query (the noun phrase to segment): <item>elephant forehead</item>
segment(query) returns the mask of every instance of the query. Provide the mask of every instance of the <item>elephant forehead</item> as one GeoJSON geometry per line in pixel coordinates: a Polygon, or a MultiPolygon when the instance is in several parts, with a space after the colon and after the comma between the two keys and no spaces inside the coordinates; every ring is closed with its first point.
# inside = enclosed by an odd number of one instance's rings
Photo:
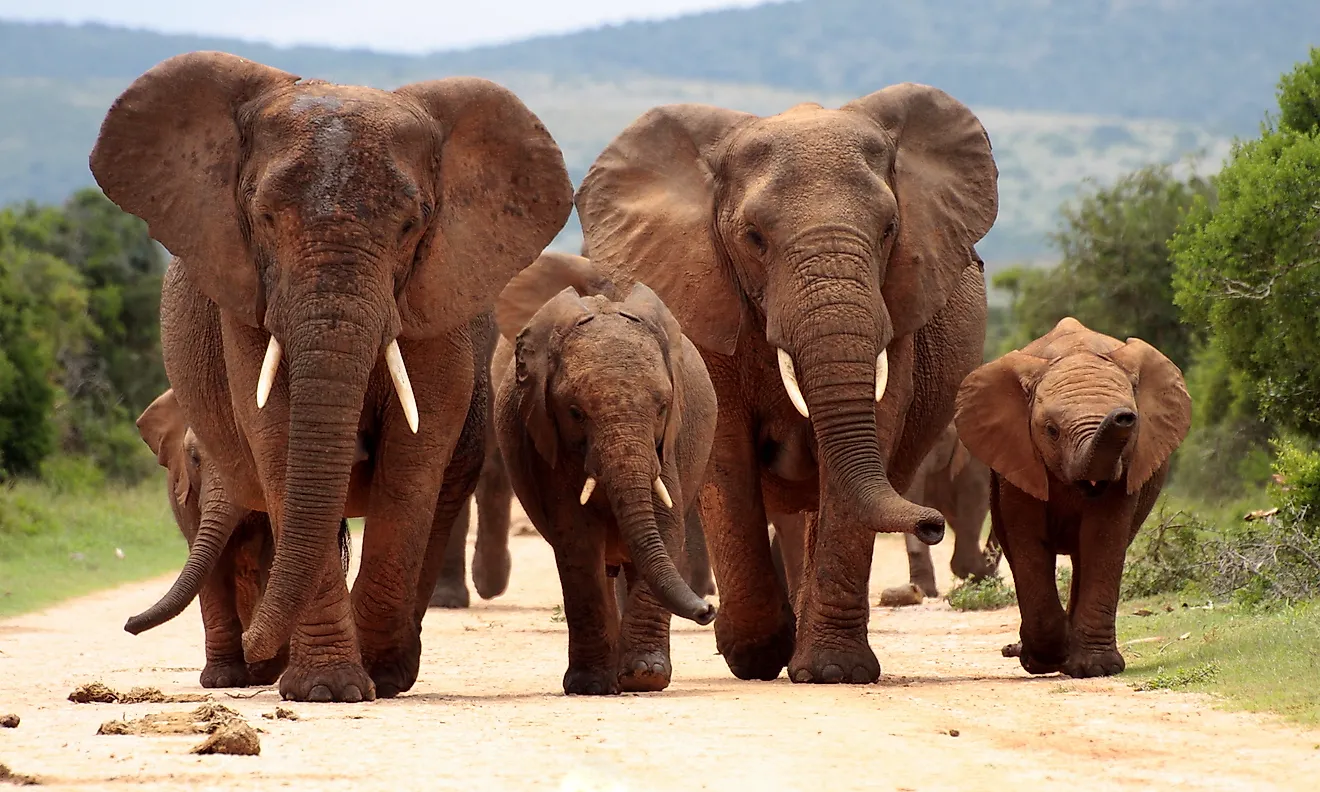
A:
{"type": "Polygon", "coordinates": [[[1088,412],[1100,411],[1105,413],[1122,406],[1132,407],[1135,403],[1132,382],[1126,373],[1115,364],[1094,354],[1074,354],[1058,359],[1043,374],[1035,389],[1036,403],[1055,409],[1071,412],[1077,410],[1088,412]]]}
{"type": "Polygon", "coordinates": [[[893,154],[892,140],[866,118],[855,113],[812,106],[803,106],[781,114],[762,119],[750,124],[733,139],[729,152],[729,161],[736,165],[754,165],[767,163],[790,164],[794,162],[819,163],[834,160],[849,160],[858,164],[887,165],[893,154]]]}
{"type": "Polygon", "coordinates": [[[617,314],[602,314],[579,327],[564,340],[560,370],[565,384],[576,391],[620,391],[626,393],[652,393],[670,388],[663,356],[657,338],[638,323],[617,314]]]}

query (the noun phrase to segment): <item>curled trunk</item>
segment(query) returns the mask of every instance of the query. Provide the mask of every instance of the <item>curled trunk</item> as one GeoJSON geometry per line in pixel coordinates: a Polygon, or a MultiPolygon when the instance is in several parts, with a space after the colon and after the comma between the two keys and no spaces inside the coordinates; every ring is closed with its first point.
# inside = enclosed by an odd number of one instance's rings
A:
{"type": "Polygon", "coordinates": [[[190,546],[188,559],[169,591],[154,605],[127,621],[124,628],[127,632],[136,635],[165,623],[180,614],[197,595],[206,579],[213,571],[242,515],[235,507],[225,501],[214,501],[202,504],[202,515],[197,533],[190,546]]]}
{"type": "Polygon", "coordinates": [[[1122,459],[1136,426],[1136,413],[1130,409],[1120,408],[1112,411],[1105,417],[1089,442],[1076,480],[1093,482],[1118,480],[1123,476],[1122,459]]]}
{"type": "MultiPolygon", "coordinates": [[[[331,314],[309,311],[290,324],[286,344],[289,379],[290,417],[282,523],[277,529],[276,549],[268,586],[243,642],[247,662],[258,662],[276,655],[320,587],[334,555],[356,449],[358,425],[369,375],[381,353],[381,330],[347,321],[342,298],[331,314]]],[[[356,315],[372,315],[363,310],[356,315]]]]}

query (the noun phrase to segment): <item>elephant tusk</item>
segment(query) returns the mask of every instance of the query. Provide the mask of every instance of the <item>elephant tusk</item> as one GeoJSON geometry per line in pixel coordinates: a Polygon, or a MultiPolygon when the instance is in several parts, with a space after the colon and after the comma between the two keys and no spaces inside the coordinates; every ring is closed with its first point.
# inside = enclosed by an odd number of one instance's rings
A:
{"type": "Polygon", "coordinates": [[[803,417],[810,417],[807,405],[799,386],[791,356],[784,349],[777,349],[778,364],[782,382],[793,405],[803,417]]]}
{"type": "Polygon", "coordinates": [[[260,372],[256,395],[256,402],[258,409],[263,409],[272,389],[275,376],[281,362],[282,352],[281,344],[271,335],[260,372]]]}
{"type": "Polygon", "coordinates": [[[889,371],[887,348],[878,355],[876,365],[876,378],[875,401],[880,402],[886,391],[889,371]]]}
{"type": "Polygon", "coordinates": [[[580,504],[585,506],[593,493],[597,483],[596,479],[592,477],[588,477],[585,482],[579,498],[580,504]]]}
{"type": "Polygon", "coordinates": [[[653,485],[655,492],[666,507],[672,509],[673,507],[673,502],[664,484],[658,476],[654,481],[653,485]]]}
{"type": "Polygon", "coordinates": [[[417,405],[400,349],[396,339],[390,343],[385,352],[386,363],[402,407],[411,430],[414,434],[418,432],[419,419],[417,405]]]}

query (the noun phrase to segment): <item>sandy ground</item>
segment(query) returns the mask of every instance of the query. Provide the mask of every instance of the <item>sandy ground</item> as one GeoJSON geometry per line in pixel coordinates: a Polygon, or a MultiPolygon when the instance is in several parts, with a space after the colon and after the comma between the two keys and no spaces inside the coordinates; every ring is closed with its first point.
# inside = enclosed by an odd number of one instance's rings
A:
{"type": "MultiPolygon", "coordinates": [[[[120,629],[125,618],[149,604],[168,587],[168,577],[119,588],[0,624],[0,713],[19,713],[21,727],[0,730],[0,761],[52,788],[109,789],[307,789],[798,790],[1151,789],[1316,789],[1320,775],[1320,735],[1285,726],[1271,718],[1218,711],[1209,699],[1184,693],[1134,693],[1124,682],[1030,678],[998,649],[1016,636],[1017,611],[959,614],[940,601],[900,610],[874,608],[869,631],[885,675],[875,687],[817,686],[737,681],[717,654],[712,629],[674,620],[675,682],[663,693],[601,698],[564,697],[560,684],[566,661],[566,627],[554,615],[561,598],[549,547],[535,534],[513,538],[514,574],[508,594],[465,611],[430,611],[424,624],[422,673],[416,688],[398,699],[359,705],[294,704],[299,721],[263,719],[280,701],[274,689],[243,700],[215,691],[215,697],[262,730],[260,757],[189,755],[201,738],[185,736],[96,736],[102,721],[193,708],[193,704],[75,705],[65,698],[77,685],[99,679],[119,690],[146,684],[171,693],[199,692],[202,626],[195,606],[167,626],[134,638],[120,629]]],[[[897,536],[878,540],[873,591],[906,579],[905,559],[897,536]]],[[[947,544],[936,548],[942,586],[948,588],[947,544]]]]}

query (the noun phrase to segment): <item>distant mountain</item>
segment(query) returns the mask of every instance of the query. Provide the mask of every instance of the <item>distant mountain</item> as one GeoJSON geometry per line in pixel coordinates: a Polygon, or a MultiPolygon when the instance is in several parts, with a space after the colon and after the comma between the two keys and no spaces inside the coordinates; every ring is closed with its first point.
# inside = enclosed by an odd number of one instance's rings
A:
{"type": "MultiPolygon", "coordinates": [[[[160,34],[95,25],[0,24],[0,201],[61,201],[72,189],[92,183],[85,161],[104,113],[115,96],[138,74],[171,55],[199,49],[222,49],[306,76],[385,87],[454,74],[479,74],[509,85],[543,118],[563,149],[575,183],[604,145],[639,114],[655,104],[696,100],[769,115],[808,99],[833,106],[896,81],[913,80],[938,85],[976,108],[990,132],[1001,173],[1001,215],[982,249],[990,265],[1049,256],[1043,235],[1055,226],[1058,206],[1086,178],[1105,180],[1152,161],[1169,162],[1195,150],[1207,153],[1207,169],[1216,167],[1232,133],[1251,133],[1272,101],[1276,81],[1320,34],[1313,0],[952,0],[919,3],[903,0],[808,0],[606,28],[500,46],[416,57],[309,47],[281,48],[241,41],[160,34]]],[[[578,232],[575,218],[558,243],[575,248],[578,232]]]]}

